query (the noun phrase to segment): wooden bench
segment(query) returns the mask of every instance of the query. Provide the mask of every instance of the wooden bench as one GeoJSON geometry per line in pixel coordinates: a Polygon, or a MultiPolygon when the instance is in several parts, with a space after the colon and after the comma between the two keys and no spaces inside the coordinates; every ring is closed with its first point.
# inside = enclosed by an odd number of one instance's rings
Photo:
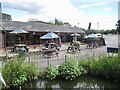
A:
{"type": "Polygon", "coordinates": [[[60,53],[55,49],[42,49],[42,52],[43,56],[46,55],[53,55],[54,54],[58,55],[60,53]]]}
{"type": "Polygon", "coordinates": [[[29,48],[24,44],[17,44],[17,46],[16,44],[12,50],[12,52],[20,52],[18,51],[28,52],[29,50],[29,48]]]}

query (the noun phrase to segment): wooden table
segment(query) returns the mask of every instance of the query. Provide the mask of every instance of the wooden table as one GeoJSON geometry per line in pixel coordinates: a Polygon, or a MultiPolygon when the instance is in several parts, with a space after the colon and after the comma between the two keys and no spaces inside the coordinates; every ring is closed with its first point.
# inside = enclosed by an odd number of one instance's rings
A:
{"type": "Polygon", "coordinates": [[[58,50],[60,50],[60,49],[56,43],[48,43],[48,47],[52,49],[54,48],[58,50]]]}
{"type": "Polygon", "coordinates": [[[58,49],[51,49],[46,48],[42,49],[42,51],[43,56],[46,55],[51,55],[55,54],[58,55],[59,54],[57,50],[58,49]]]}

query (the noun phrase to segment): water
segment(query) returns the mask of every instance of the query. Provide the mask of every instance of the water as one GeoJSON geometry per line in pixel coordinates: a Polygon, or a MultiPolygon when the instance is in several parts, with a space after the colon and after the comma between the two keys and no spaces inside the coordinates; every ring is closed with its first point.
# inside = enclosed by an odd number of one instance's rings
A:
{"type": "MultiPolygon", "coordinates": [[[[21,86],[21,90],[24,88],[30,88],[34,89],[32,88],[36,89],[41,88],[48,89],[52,89],[50,90],[57,88],[59,88],[63,90],[66,90],[66,88],[71,89],[76,88],[80,88],[85,90],[85,89],[89,90],[88,89],[106,90],[106,89],[108,90],[112,90],[116,89],[119,90],[120,86],[120,84],[118,83],[112,82],[114,81],[109,81],[104,79],[96,78],[97,77],[88,76],[84,75],[86,76],[81,76],[78,78],[72,81],[67,81],[59,79],[55,80],[50,81],[52,80],[39,79],[38,81],[34,81],[26,83],[25,85],[21,86]]],[[[14,90],[16,90],[15,88],[14,90]]]]}

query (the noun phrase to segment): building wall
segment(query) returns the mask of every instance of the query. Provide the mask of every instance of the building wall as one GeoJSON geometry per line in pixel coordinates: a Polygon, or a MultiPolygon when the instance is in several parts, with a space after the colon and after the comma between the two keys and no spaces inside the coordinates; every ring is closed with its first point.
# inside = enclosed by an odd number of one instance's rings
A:
{"type": "Polygon", "coordinates": [[[0,49],[2,49],[2,47],[3,43],[2,45],[3,41],[2,30],[1,24],[2,26],[2,14],[1,3],[0,4],[0,49]]]}

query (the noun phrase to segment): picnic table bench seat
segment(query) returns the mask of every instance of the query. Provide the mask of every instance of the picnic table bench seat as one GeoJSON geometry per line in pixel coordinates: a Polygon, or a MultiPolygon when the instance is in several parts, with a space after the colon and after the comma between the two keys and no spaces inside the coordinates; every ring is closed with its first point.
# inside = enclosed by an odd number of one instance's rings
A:
{"type": "Polygon", "coordinates": [[[58,49],[52,49],[44,48],[46,49],[42,49],[42,52],[43,56],[46,55],[54,55],[52,54],[58,55],[60,53],[56,50],[58,49]]]}

